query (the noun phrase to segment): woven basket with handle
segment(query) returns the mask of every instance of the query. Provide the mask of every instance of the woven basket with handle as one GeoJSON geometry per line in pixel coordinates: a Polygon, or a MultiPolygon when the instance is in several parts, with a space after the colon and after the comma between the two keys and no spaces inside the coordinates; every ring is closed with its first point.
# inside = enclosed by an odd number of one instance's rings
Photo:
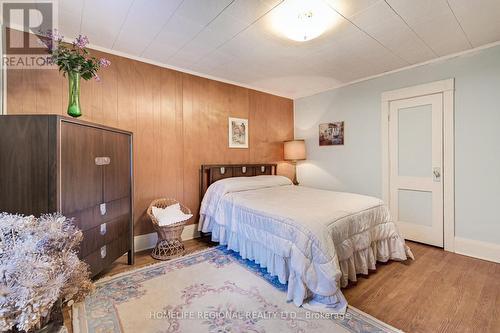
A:
{"type": "MultiPolygon", "coordinates": [[[[156,245],[151,254],[152,257],[159,260],[166,260],[184,255],[185,253],[185,248],[181,238],[184,227],[187,221],[184,221],[166,226],[160,226],[157,219],[152,212],[152,207],[165,208],[179,202],[174,199],[161,198],[153,201],[148,208],[147,213],[151,220],[154,228],[158,235],[158,240],[156,245]]],[[[185,214],[191,214],[191,210],[180,203],[180,210],[185,214]]]]}

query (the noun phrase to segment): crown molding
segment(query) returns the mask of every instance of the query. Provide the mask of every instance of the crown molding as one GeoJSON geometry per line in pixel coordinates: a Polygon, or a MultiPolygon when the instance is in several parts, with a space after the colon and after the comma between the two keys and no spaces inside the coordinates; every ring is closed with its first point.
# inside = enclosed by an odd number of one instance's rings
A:
{"type": "Polygon", "coordinates": [[[174,66],[142,57],[136,56],[123,52],[107,48],[92,44],[89,45],[89,48],[99,51],[127,58],[158,66],[201,77],[226,83],[278,96],[295,100],[306,97],[313,96],[328,91],[333,90],[378,78],[407,70],[440,62],[454,58],[464,56],[500,45],[500,41],[498,41],[474,48],[447,55],[436,58],[423,62],[407,66],[393,70],[358,79],[339,85],[329,87],[312,94],[309,93],[304,95],[286,95],[279,92],[267,89],[263,89],[253,85],[250,85],[235,81],[194,71],[184,68],[174,66]]]}

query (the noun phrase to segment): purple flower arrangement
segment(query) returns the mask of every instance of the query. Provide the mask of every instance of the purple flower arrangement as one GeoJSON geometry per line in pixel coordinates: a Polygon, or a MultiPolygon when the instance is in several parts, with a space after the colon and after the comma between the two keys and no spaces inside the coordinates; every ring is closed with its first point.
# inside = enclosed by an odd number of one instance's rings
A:
{"type": "Polygon", "coordinates": [[[76,37],[70,46],[62,43],[64,37],[56,30],[41,33],[40,37],[47,48],[53,63],[57,65],[64,76],[71,74],[78,74],[85,80],[89,80],[93,78],[100,82],[100,77],[96,74],[100,69],[110,66],[111,62],[103,57],[99,59],[91,56],[89,52],[86,48],[89,43],[88,37],[84,35],[80,35],[76,37]]]}
{"type": "Polygon", "coordinates": [[[79,49],[84,49],[89,43],[88,37],[80,34],[74,41],[73,44],[73,46],[79,49]]]}

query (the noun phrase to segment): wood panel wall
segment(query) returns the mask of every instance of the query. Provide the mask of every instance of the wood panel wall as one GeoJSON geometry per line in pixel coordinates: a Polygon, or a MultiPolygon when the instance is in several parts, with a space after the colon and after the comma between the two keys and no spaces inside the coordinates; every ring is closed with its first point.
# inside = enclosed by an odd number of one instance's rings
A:
{"type": "MultiPolygon", "coordinates": [[[[152,232],[151,224],[144,213],[152,199],[162,197],[174,197],[186,204],[197,215],[199,207],[199,166],[204,163],[258,163],[282,161],[282,142],[293,138],[293,101],[288,99],[172,70],[101,52],[93,51],[94,56],[109,58],[112,65],[100,72],[101,82],[92,81],[82,82],[81,95],[82,119],[93,122],[132,131],[134,135],[134,213],[136,235],[152,232]],[[249,149],[228,149],[228,116],[249,118],[249,149]]],[[[67,80],[55,70],[7,70],[7,114],[66,114],[68,93],[67,80]]],[[[280,163],[278,172],[292,177],[294,169],[290,164],[280,163]]],[[[191,223],[197,222],[193,217],[191,223]]]]}

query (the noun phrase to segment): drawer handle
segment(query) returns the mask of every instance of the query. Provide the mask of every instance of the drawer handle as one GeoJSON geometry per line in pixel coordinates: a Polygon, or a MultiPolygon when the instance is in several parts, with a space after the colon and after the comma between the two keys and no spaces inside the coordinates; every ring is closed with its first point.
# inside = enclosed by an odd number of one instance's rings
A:
{"type": "Polygon", "coordinates": [[[106,223],[104,223],[100,225],[100,233],[101,235],[105,235],[107,231],[106,223]]]}
{"type": "Polygon", "coordinates": [[[95,160],[95,164],[99,166],[105,165],[109,165],[111,161],[110,157],[96,157],[95,160]]]}
{"type": "Polygon", "coordinates": [[[102,216],[105,215],[106,215],[107,211],[106,203],[102,203],[101,205],[100,203],[100,212],[102,216]]]}
{"type": "Polygon", "coordinates": [[[106,252],[106,245],[105,245],[101,247],[100,251],[100,255],[103,260],[105,258],[107,253],[106,252]]]}

